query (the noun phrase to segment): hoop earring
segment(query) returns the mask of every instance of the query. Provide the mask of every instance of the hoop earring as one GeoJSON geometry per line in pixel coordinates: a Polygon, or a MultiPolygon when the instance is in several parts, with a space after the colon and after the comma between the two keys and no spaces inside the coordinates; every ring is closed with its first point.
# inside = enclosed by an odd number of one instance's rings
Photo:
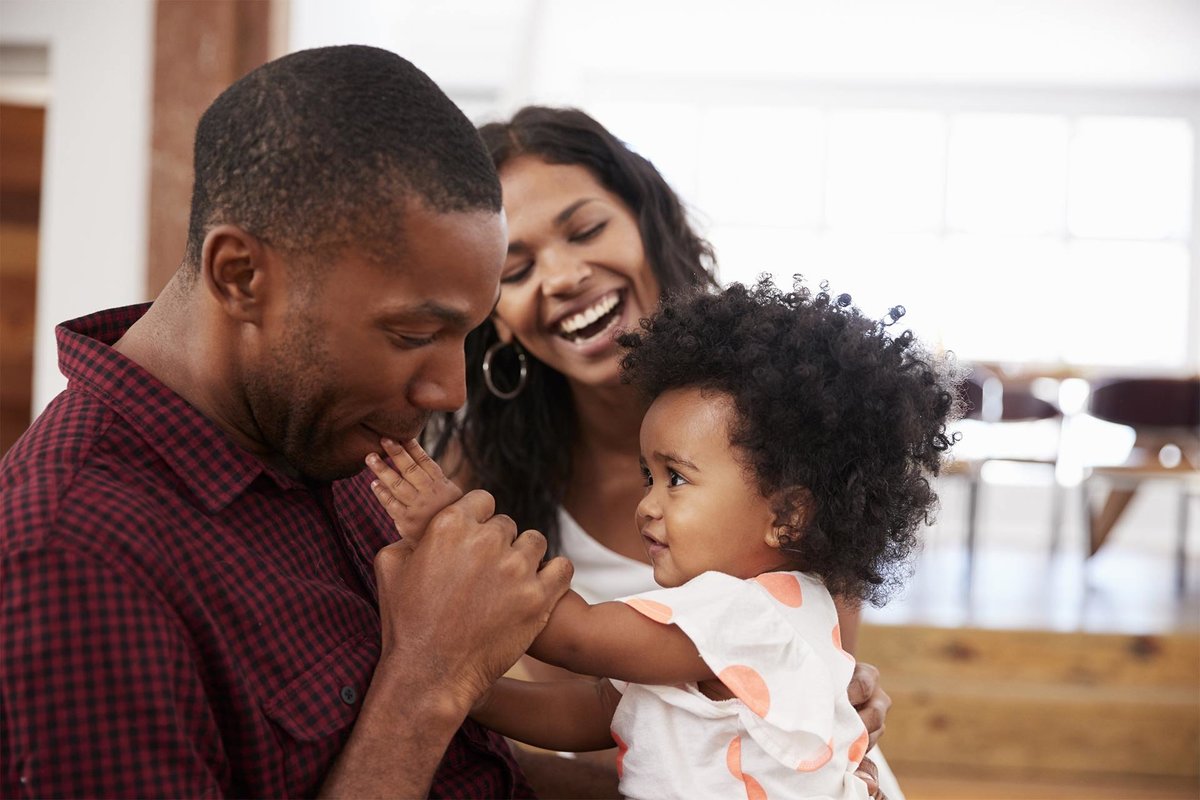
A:
{"type": "Polygon", "coordinates": [[[516,387],[507,391],[502,390],[494,383],[491,370],[493,358],[503,348],[507,346],[503,341],[497,341],[486,350],[482,364],[483,377],[486,386],[493,395],[504,400],[510,400],[519,395],[526,385],[528,373],[526,357],[522,348],[514,341],[512,345],[519,363],[519,376],[516,387]]]}

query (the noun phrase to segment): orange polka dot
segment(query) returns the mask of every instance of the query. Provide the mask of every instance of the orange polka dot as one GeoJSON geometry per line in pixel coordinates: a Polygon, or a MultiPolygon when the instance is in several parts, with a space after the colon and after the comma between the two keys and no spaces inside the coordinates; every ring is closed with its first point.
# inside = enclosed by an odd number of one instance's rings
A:
{"type": "Polygon", "coordinates": [[[832,742],[832,737],[823,747],[820,753],[815,757],[811,759],[803,760],[797,764],[796,770],[800,772],[812,772],[822,767],[830,761],[833,755],[832,742]]]}
{"type": "Polygon", "coordinates": [[[861,762],[868,748],[869,740],[869,734],[865,729],[860,736],[851,746],[849,750],[848,757],[851,766],[855,766],[861,762]]]}
{"type": "Polygon", "coordinates": [[[835,647],[849,660],[853,663],[855,662],[854,656],[844,650],[842,646],[840,631],[840,624],[835,624],[835,625],[832,631],[832,640],[835,647]]]}
{"type": "Polygon", "coordinates": [[[744,778],[747,800],[768,800],[768,795],[760,784],[751,776],[745,774],[744,778]]]}
{"type": "Polygon", "coordinates": [[[743,780],[741,768],[741,741],[740,736],[735,736],[728,746],[727,753],[727,767],[735,779],[739,780],[743,780]]]}
{"type": "Polygon", "coordinates": [[[629,747],[615,731],[610,731],[611,735],[619,750],[616,762],[616,771],[619,778],[623,776],[623,760],[629,747]]]}
{"type": "Polygon", "coordinates": [[[788,607],[797,608],[801,606],[803,601],[802,587],[797,577],[789,573],[772,572],[761,574],[753,579],[764,587],[777,601],[788,607]]]}
{"type": "Polygon", "coordinates": [[[758,716],[763,717],[768,713],[770,702],[770,694],[766,683],[759,673],[749,666],[741,665],[733,665],[721,671],[717,677],[726,686],[758,716]]]}
{"type": "Polygon", "coordinates": [[[654,601],[637,598],[632,598],[624,601],[624,602],[653,621],[665,624],[670,623],[673,615],[673,610],[667,605],[654,601]]]}

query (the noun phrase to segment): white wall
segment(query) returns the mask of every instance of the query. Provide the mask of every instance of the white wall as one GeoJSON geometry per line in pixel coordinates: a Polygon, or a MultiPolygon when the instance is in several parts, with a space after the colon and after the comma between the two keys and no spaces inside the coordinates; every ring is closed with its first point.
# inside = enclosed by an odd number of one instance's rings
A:
{"type": "Polygon", "coordinates": [[[590,0],[343,0],[292,0],[290,47],[295,49],[356,41],[388,47],[411,59],[455,97],[497,96],[502,112],[525,102],[577,102],[595,80],[707,75],[717,80],[976,86],[1181,90],[1200,88],[1200,3],[1195,0],[740,0],[613,0],[600,4],[590,0]]]}
{"type": "Polygon", "coordinates": [[[48,100],[41,214],[35,343],[33,412],[35,416],[67,383],[58,371],[54,327],[57,323],[96,310],[145,300],[148,183],[153,30],[153,0],[0,0],[0,41],[6,44],[34,44],[48,47],[50,96],[48,100]]]}

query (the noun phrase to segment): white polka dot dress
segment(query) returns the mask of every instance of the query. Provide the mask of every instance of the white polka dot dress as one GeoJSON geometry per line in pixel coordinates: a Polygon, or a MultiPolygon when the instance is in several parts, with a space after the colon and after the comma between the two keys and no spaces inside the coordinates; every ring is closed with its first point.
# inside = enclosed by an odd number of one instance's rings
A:
{"type": "Polygon", "coordinates": [[[652,620],[678,626],[692,639],[706,663],[735,697],[720,701],[709,699],[693,684],[656,686],[613,682],[624,694],[613,719],[613,734],[620,750],[621,796],[649,800],[746,797],[750,800],[794,798],[868,798],[865,784],[853,774],[867,749],[867,732],[845,693],[855,665],[852,657],[842,650],[836,612],[831,596],[819,580],[799,572],[768,573],[749,580],[709,571],[678,588],[657,590],[621,599],[652,620]]]}

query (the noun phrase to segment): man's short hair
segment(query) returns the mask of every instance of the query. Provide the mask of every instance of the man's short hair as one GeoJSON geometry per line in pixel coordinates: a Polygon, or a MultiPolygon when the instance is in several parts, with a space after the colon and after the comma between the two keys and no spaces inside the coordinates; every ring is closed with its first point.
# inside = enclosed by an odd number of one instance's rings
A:
{"type": "Polygon", "coordinates": [[[196,274],[205,235],[212,225],[234,223],[280,250],[316,260],[351,244],[380,261],[395,257],[402,247],[401,209],[406,198],[417,197],[436,212],[487,210],[498,213],[501,207],[500,187],[493,164],[473,125],[428,76],[400,56],[378,48],[354,45],[303,50],[266,63],[231,85],[208,108],[198,124],[194,152],[195,175],[185,264],[196,274]]]}

